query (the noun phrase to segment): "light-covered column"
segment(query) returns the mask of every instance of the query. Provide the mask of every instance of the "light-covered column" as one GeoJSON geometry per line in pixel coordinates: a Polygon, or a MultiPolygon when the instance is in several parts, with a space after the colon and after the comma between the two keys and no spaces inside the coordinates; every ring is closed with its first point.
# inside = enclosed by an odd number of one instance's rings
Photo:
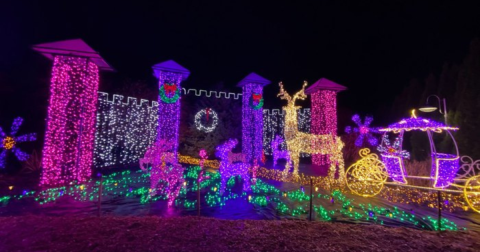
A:
{"type": "Polygon", "coordinates": [[[255,73],[251,73],[240,82],[239,82],[237,86],[242,87],[242,142],[242,153],[245,154],[247,161],[253,163],[254,160],[260,161],[262,156],[263,144],[263,105],[264,101],[263,96],[263,88],[271,82],[255,73]]]}
{"type": "MultiPolygon", "coordinates": [[[[305,90],[305,93],[311,95],[311,125],[310,129],[312,134],[323,135],[330,134],[336,136],[337,134],[337,106],[336,101],[337,93],[346,89],[345,87],[327,79],[322,78],[305,90]]],[[[312,157],[312,164],[322,167],[325,166],[326,172],[329,168],[325,165],[329,164],[329,160],[328,155],[314,154],[312,157]]]]}
{"type": "Polygon", "coordinates": [[[99,70],[113,70],[100,56],[81,39],[69,40],[36,45],[32,48],[53,61],[52,74],[50,85],[50,95],[42,163],[43,169],[40,184],[45,185],[56,185],[74,181],[84,181],[91,176],[91,169],[93,162],[93,155],[97,101],[97,94],[99,82],[99,70]]]}
{"type": "Polygon", "coordinates": [[[177,153],[179,143],[178,141],[179,131],[181,99],[181,82],[186,79],[187,79],[190,73],[188,70],[172,60],[170,60],[157,64],[152,67],[154,71],[154,75],[158,80],[159,89],[158,104],[158,114],[159,112],[157,135],[157,140],[163,139],[168,142],[173,142],[173,148],[174,153],[177,153]]]}

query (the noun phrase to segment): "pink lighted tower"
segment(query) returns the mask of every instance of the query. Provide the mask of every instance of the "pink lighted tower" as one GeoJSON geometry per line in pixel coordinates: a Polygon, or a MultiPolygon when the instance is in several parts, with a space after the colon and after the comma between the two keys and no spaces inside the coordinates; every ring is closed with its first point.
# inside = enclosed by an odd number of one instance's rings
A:
{"type": "MultiPolygon", "coordinates": [[[[337,135],[337,118],[336,99],[337,93],[347,89],[347,88],[325,78],[321,78],[311,86],[305,90],[305,94],[311,94],[311,134],[328,134],[337,135]]],[[[319,167],[325,167],[326,175],[328,172],[328,166],[325,165],[329,163],[328,155],[314,154],[316,155],[312,155],[312,163],[319,167]]]]}
{"type": "Polygon", "coordinates": [[[99,70],[113,71],[113,69],[90,47],[81,39],[68,40],[34,45],[34,49],[53,61],[50,88],[50,95],[42,163],[43,169],[40,184],[45,185],[56,185],[74,181],[83,181],[90,177],[93,158],[93,154],[98,84],[99,84],[99,70]]]}
{"type": "Polygon", "coordinates": [[[157,140],[164,140],[173,143],[173,151],[177,154],[179,132],[180,114],[181,82],[188,78],[190,71],[172,60],[168,60],[157,64],[153,66],[154,76],[158,79],[159,91],[158,101],[159,117],[157,132],[157,140]]]}

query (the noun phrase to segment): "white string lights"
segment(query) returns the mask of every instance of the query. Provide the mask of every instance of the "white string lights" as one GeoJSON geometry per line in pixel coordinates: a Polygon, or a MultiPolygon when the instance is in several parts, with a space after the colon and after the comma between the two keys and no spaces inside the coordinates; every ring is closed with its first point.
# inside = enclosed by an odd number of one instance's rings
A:
{"type": "Polygon", "coordinates": [[[196,113],[195,118],[195,125],[197,130],[202,131],[206,133],[210,133],[210,132],[214,131],[218,124],[218,115],[215,111],[210,108],[205,108],[207,109],[203,109],[196,113]],[[207,125],[202,124],[202,118],[204,118],[205,116],[205,121],[207,125]],[[207,126],[209,123],[211,125],[207,126]]]}
{"type": "Polygon", "coordinates": [[[158,123],[158,103],[154,101],[150,103],[146,100],[141,99],[139,105],[136,98],[128,97],[127,102],[123,102],[124,97],[120,95],[113,95],[113,100],[108,100],[108,93],[99,92],[98,97],[98,105],[95,138],[94,161],[94,167],[103,167],[117,165],[122,165],[135,163],[144,155],[146,148],[152,144],[156,138],[157,134],[156,130],[158,123]]]}
{"type": "MultiPolygon", "coordinates": [[[[98,105],[96,119],[94,162],[94,167],[103,167],[117,165],[123,165],[136,163],[142,157],[146,150],[156,139],[156,129],[158,125],[158,101],[139,100],[133,97],[126,97],[116,94],[112,95],[102,92],[98,92],[98,105]]],[[[284,111],[277,109],[263,109],[263,149],[266,155],[272,155],[271,142],[277,134],[283,136],[284,120],[284,111]]],[[[309,108],[303,108],[298,110],[298,127],[300,132],[310,133],[310,119],[311,117],[309,108]]],[[[215,117],[219,120],[216,111],[210,110],[209,115],[209,122],[215,117]]],[[[282,150],[286,150],[286,144],[282,143],[278,148],[282,150]]],[[[201,124],[207,128],[212,127],[214,123],[212,120],[211,124],[201,124]]],[[[311,154],[301,153],[301,157],[309,157],[311,154]]],[[[200,114],[201,117],[206,118],[206,109],[204,114],[200,114]]],[[[195,99],[196,95],[188,94],[191,98],[195,99]]],[[[213,94],[210,99],[218,99],[213,94]]]]}

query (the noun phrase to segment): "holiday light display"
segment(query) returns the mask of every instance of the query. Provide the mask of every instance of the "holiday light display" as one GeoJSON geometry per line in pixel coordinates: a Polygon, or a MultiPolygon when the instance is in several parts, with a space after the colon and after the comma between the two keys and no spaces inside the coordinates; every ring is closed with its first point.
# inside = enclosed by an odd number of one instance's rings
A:
{"type": "Polygon", "coordinates": [[[480,213],[480,194],[478,193],[480,190],[480,176],[473,176],[466,181],[464,189],[464,196],[466,201],[470,207],[470,208],[479,213],[480,213]]]}
{"type": "Polygon", "coordinates": [[[392,154],[394,155],[386,154],[381,154],[382,159],[385,165],[390,178],[397,183],[406,184],[408,183],[406,179],[406,172],[404,162],[402,157],[392,154]]]}
{"type": "MultiPolygon", "coordinates": [[[[205,189],[204,202],[211,207],[217,206],[221,207],[226,205],[231,200],[242,199],[256,207],[263,207],[268,206],[273,208],[278,216],[290,216],[294,218],[303,218],[308,212],[308,202],[312,199],[312,207],[315,211],[318,220],[323,221],[341,220],[349,221],[353,220],[384,225],[392,222],[398,224],[424,229],[436,230],[439,226],[437,217],[417,215],[412,211],[403,211],[395,207],[386,207],[369,204],[356,203],[354,199],[337,190],[325,193],[315,191],[312,196],[305,190],[297,189],[282,191],[258,178],[256,184],[251,186],[251,192],[234,193],[231,189],[234,180],[230,180],[225,192],[222,196],[217,189],[220,183],[220,177],[218,173],[207,172],[207,179],[201,182],[200,187],[205,189]]],[[[142,172],[122,171],[105,176],[103,182],[102,199],[113,197],[118,200],[119,196],[123,198],[139,199],[139,203],[143,204],[167,199],[162,195],[150,197],[149,188],[140,185],[149,183],[149,175],[142,172]],[[133,184],[141,187],[132,187],[133,184]]],[[[23,200],[32,200],[42,205],[52,203],[63,197],[70,197],[77,201],[98,201],[99,192],[99,181],[90,180],[80,184],[75,184],[38,191],[25,191],[21,194],[4,197],[0,197],[0,202],[6,204],[11,200],[17,202],[23,200]]],[[[199,167],[189,167],[184,176],[187,186],[181,189],[179,196],[174,203],[177,208],[183,207],[187,211],[193,209],[196,205],[196,201],[188,199],[188,192],[197,192],[196,181],[198,177],[199,167]]],[[[442,230],[457,230],[460,228],[455,223],[445,218],[441,218],[442,230]]]]}
{"type": "Polygon", "coordinates": [[[122,95],[113,95],[111,100],[109,100],[108,94],[99,92],[98,97],[98,106],[96,124],[94,158],[94,167],[101,167],[130,164],[138,162],[139,158],[143,157],[146,150],[155,140],[157,135],[158,115],[158,104],[156,101],[150,102],[143,99],[138,102],[136,98],[129,97],[124,101],[122,95]]]}
{"type": "MultiPolygon", "coordinates": [[[[337,135],[337,120],[336,99],[337,93],[346,89],[347,88],[325,78],[322,78],[305,90],[305,93],[311,95],[311,108],[312,112],[311,125],[311,134],[325,135],[328,134],[337,135]]],[[[312,155],[312,163],[316,165],[324,165],[329,163],[328,159],[328,155],[316,155],[312,155]]]]}
{"type": "Polygon", "coordinates": [[[11,127],[10,134],[6,134],[0,126],[0,168],[5,168],[6,162],[7,153],[12,151],[19,161],[26,161],[29,157],[29,155],[18,148],[17,143],[28,142],[36,140],[36,133],[31,133],[19,136],[16,135],[23,121],[22,117],[17,117],[14,121],[11,127]]]}
{"type": "Polygon", "coordinates": [[[285,159],[287,163],[288,166],[292,166],[289,153],[288,151],[284,150],[277,149],[279,145],[281,145],[284,141],[282,137],[278,135],[277,135],[273,141],[272,142],[271,146],[273,153],[273,159],[274,163],[273,166],[275,167],[278,159],[285,159]]]}
{"type": "Polygon", "coordinates": [[[215,129],[218,124],[218,117],[217,113],[213,110],[209,108],[205,109],[203,109],[196,113],[195,118],[195,123],[196,129],[200,131],[204,131],[205,133],[209,133],[215,130],[215,129]],[[210,123],[211,121],[211,126],[206,126],[202,124],[201,120],[205,115],[205,119],[206,123],[210,123]]]}
{"type": "Polygon", "coordinates": [[[217,98],[218,99],[222,98],[223,99],[230,99],[239,100],[242,95],[242,93],[235,93],[220,91],[207,90],[190,88],[188,90],[184,88],[182,88],[183,94],[186,95],[192,94],[193,95],[199,97],[217,98]]]}
{"type": "Polygon", "coordinates": [[[42,175],[39,184],[46,185],[60,184],[74,180],[84,181],[90,176],[92,163],[95,131],[95,118],[99,77],[99,70],[113,71],[101,56],[80,39],[67,40],[41,44],[33,46],[34,49],[53,61],[48,112],[42,163],[42,175]]]}
{"type": "MultiPolygon", "coordinates": [[[[280,109],[263,109],[263,147],[265,154],[269,155],[273,155],[272,145],[271,144],[274,139],[276,135],[284,136],[284,130],[285,112],[280,109]]],[[[297,111],[298,119],[297,117],[299,131],[301,132],[310,133],[310,125],[311,117],[310,108],[302,108],[297,111]]],[[[279,147],[280,150],[286,150],[286,144],[287,143],[283,142],[279,147]]],[[[301,157],[310,157],[311,155],[307,153],[300,153],[301,157]]]]}
{"type": "Polygon", "coordinates": [[[444,130],[449,131],[455,131],[459,129],[458,127],[451,127],[439,122],[434,121],[430,119],[426,119],[419,117],[418,118],[415,114],[413,110],[411,118],[404,119],[397,123],[392,124],[385,128],[379,129],[380,132],[391,132],[398,133],[402,131],[420,130],[421,131],[431,131],[436,133],[440,133],[444,130]]]}
{"type": "Polygon", "coordinates": [[[360,159],[350,166],[346,171],[347,175],[347,185],[350,190],[355,194],[366,197],[372,197],[376,195],[381,191],[384,186],[384,182],[388,179],[388,175],[385,170],[385,164],[381,162],[376,154],[370,152],[369,148],[364,148],[359,151],[360,159]]]}
{"type": "Polygon", "coordinates": [[[403,136],[397,136],[392,146],[392,144],[391,144],[387,134],[382,135],[382,144],[377,147],[377,149],[380,153],[385,154],[395,155],[408,159],[410,158],[410,153],[406,150],[401,150],[401,145],[403,140],[403,136]]]}
{"type": "Polygon", "coordinates": [[[151,192],[150,197],[154,196],[159,192],[164,192],[167,196],[168,202],[168,206],[172,206],[176,197],[178,196],[180,189],[184,182],[183,177],[184,168],[178,163],[174,152],[172,151],[174,147],[174,143],[160,139],[154,143],[151,147],[148,148],[143,158],[138,161],[141,169],[147,172],[150,171],[150,186],[151,192]],[[151,170],[144,166],[147,164],[151,164],[151,170]]]}
{"type": "Polygon", "coordinates": [[[356,114],[352,117],[352,121],[353,121],[359,126],[352,129],[352,127],[348,126],[345,128],[346,133],[357,133],[359,134],[355,142],[356,147],[360,147],[363,145],[365,138],[371,146],[377,146],[378,144],[378,140],[371,134],[374,133],[379,133],[379,129],[375,127],[370,127],[371,122],[373,121],[373,117],[369,116],[366,116],[364,121],[362,124],[360,115],[356,114]]]}
{"type": "MultiPolygon", "coordinates": [[[[155,141],[157,134],[156,130],[158,125],[158,102],[154,101],[150,102],[143,99],[139,100],[133,97],[125,97],[121,95],[109,95],[108,93],[98,92],[98,106],[96,119],[96,123],[94,157],[94,167],[103,167],[136,163],[145,152],[146,148],[155,141]]],[[[277,109],[263,109],[263,150],[266,155],[272,155],[271,143],[276,135],[283,135],[284,121],[284,111],[277,109]]],[[[310,108],[304,108],[297,111],[299,131],[309,133],[310,131],[310,108]]],[[[286,150],[286,144],[285,142],[280,145],[280,150],[286,150]]],[[[301,157],[308,157],[311,155],[306,153],[301,153],[301,157]]],[[[217,92],[216,91],[209,91],[213,93],[211,99],[219,99],[213,95],[217,92]]],[[[205,96],[204,92],[197,92],[197,96],[205,96]]]]}
{"type": "Polygon", "coordinates": [[[252,109],[257,110],[261,109],[262,108],[264,103],[264,99],[262,98],[262,94],[260,93],[253,93],[250,98],[249,105],[252,109]]]}
{"type": "Polygon", "coordinates": [[[263,105],[263,87],[269,84],[271,82],[254,73],[251,73],[236,85],[242,88],[242,93],[243,97],[242,102],[242,151],[246,156],[248,162],[253,163],[253,160],[261,160],[263,147],[263,113],[261,108],[263,105]]]}
{"type": "MultiPolygon", "coordinates": [[[[200,162],[203,160],[201,159],[200,159],[192,157],[179,154],[178,155],[178,162],[184,164],[200,165],[200,162]]],[[[203,166],[218,169],[220,166],[220,162],[216,160],[204,160],[203,166]]]]}
{"type": "MultiPolygon", "coordinates": [[[[460,168],[459,161],[458,148],[452,134],[449,132],[452,130],[457,130],[459,128],[447,126],[439,122],[418,117],[415,114],[415,110],[412,110],[411,118],[401,120],[400,122],[390,125],[386,128],[379,129],[378,131],[399,133],[399,138],[402,139],[405,131],[417,130],[426,132],[430,143],[432,164],[430,177],[433,181],[433,187],[438,188],[446,188],[452,184],[458,171],[460,168]],[[452,138],[457,154],[449,154],[437,152],[435,146],[432,136],[433,133],[441,133],[442,131],[446,131],[448,135],[452,138]]],[[[385,163],[388,172],[394,181],[404,184],[408,184],[405,177],[407,176],[403,162],[403,157],[401,149],[401,142],[399,145],[399,149],[390,154],[382,154],[382,157],[385,163]]]]}
{"type": "MultiPolygon", "coordinates": [[[[344,144],[339,137],[331,134],[323,135],[316,135],[299,132],[298,127],[298,122],[297,111],[301,106],[294,106],[297,99],[302,100],[306,99],[307,95],[303,92],[308,82],[304,82],[301,90],[296,93],[291,97],[284,89],[282,83],[279,83],[280,89],[278,96],[282,99],[288,102],[287,106],[282,107],[285,112],[285,123],[284,134],[291,160],[293,161],[294,166],[293,173],[298,174],[300,152],[304,152],[312,154],[329,154],[331,162],[328,175],[334,181],[337,165],[338,167],[338,180],[343,183],[344,179],[344,163],[342,149],[344,144]]],[[[288,165],[284,171],[287,173],[290,167],[288,165]]]]}
{"type": "Polygon", "coordinates": [[[43,155],[41,184],[59,184],[73,180],[84,181],[90,176],[93,157],[93,153],[95,126],[96,99],[99,79],[98,66],[87,58],[58,55],[54,57],[50,92],[51,94],[48,111],[47,126],[43,155]]]}
{"type": "Polygon", "coordinates": [[[160,85],[159,92],[160,97],[163,102],[168,103],[175,103],[180,97],[180,90],[175,83],[168,83],[166,82],[162,84],[164,85],[160,85]]]}
{"type": "Polygon", "coordinates": [[[221,160],[220,163],[219,172],[221,176],[221,180],[220,191],[221,195],[225,190],[226,184],[229,178],[235,176],[240,176],[243,180],[243,188],[245,191],[250,190],[250,184],[249,165],[245,163],[233,163],[229,161],[229,154],[232,150],[239,142],[235,139],[230,139],[221,145],[217,146],[216,151],[216,156],[221,160]]]}
{"type": "Polygon", "coordinates": [[[169,60],[155,65],[152,67],[154,71],[154,75],[158,80],[159,89],[158,110],[158,119],[157,140],[163,140],[174,143],[173,151],[177,156],[180,115],[180,98],[181,82],[186,79],[187,79],[190,73],[188,70],[181,66],[173,60],[169,60]]]}

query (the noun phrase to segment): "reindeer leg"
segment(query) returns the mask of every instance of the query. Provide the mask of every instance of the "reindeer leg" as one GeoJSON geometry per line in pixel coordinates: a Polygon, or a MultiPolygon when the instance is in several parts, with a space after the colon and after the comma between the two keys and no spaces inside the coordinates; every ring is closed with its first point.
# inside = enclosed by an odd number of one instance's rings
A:
{"type": "Polygon", "coordinates": [[[292,159],[294,163],[294,168],[293,173],[294,175],[298,175],[299,163],[299,153],[296,152],[291,155],[292,157],[292,159]]]}
{"type": "Polygon", "coordinates": [[[227,184],[228,179],[227,177],[222,175],[221,178],[221,183],[219,191],[220,195],[223,195],[224,192],[226,187],[226,182],[227,184]]]}
{"type": "Polygon", "coordinates": [[[243,190],[245,191],[249,191],[251,190],[250,181],[250,176],[247,175],[249,174],[244,174],[242,175],[243,181],[243,190]]]}

